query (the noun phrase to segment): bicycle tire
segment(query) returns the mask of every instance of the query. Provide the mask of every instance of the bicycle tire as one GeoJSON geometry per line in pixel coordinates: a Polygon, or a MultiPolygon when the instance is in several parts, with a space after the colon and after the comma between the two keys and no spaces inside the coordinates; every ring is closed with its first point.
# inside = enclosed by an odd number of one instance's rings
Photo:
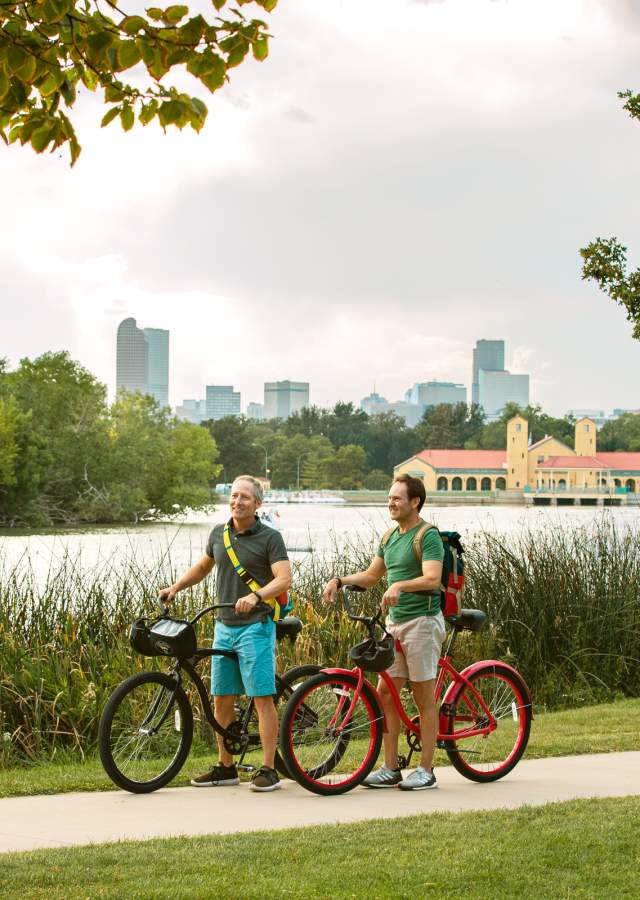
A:
{"type": "Polygon", "coordinates": [[[361,784],[373,767],[380,752],[383,728],[383,714],[372,688],[366,682],[350,719],[343,731],[335,731],[351,706],[358,680],[354,675],[320,672],[297,688],[285,707],[280,730],[280,752],[290,773],[299,784],[313,793],[328,796],[344,793],[361,784]]]}
{"type": "Polygon", "coordinates": [[[142,672],[129,677],[116,688],[109,698],[100,719],[98,734],[98,745],[101,762],[108,775],[116,785],[132,793],[150,793],[168,784],[180,771],[189,753],[193,736],[193,715],[190,703],[184,691],[169,674],[158,672],[142,672]],[[149,729],[153,732],[153,719],[159,722],[159,731],[150,734],[149,729]]]}
{"type": "Polygon", "coordinates": [[[445,749],[452,764],[460,774],[473,781],[484,783],[496,781],[511,772],[521,758],[527,747],[532,719],[531,699],[526,685],[518,673],[506,666],[487,664],[467,677],[469,681],[484,700],[497,722],[496,729],[486,734],[468,738],[455,738],[456,733],[473,725],[486,723],[486,714],[482,715],[478,702],[465,685],[461,683],[448,699],[455,710],[455,714],[450,716],[445,738],[445,749]],[[446,746],[452,739],[456,744],[451,747],[446,746]]]}
{"type": "MultiPolygon", "coordinates": [[[[286,686],[282,687],[277,684],[276,705],[286,703],[293,693],[298,684],[320,672],[322,667],[318,665],[308,664],[302,664],[285,671],[281,677],[286,686]]],[[[292,778],[288,768],[277,747],[276,749],[274,765],[277,771],[285,777],[292,778]]]]}

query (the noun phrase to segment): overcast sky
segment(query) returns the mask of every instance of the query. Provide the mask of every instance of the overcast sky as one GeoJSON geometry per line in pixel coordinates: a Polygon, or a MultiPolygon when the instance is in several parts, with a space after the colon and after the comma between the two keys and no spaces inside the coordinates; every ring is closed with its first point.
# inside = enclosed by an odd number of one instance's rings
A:
{"type": "MultiPolygon", "coordinates": [[[[241,65],[226,88],[207,99],[210,116],[202,133],[170,131],[165,137],[157,124],[124,134],[116,123],[101,131],[102,106],[92,97],[82,97],[75,118],[83,153],[72,171],[65,154],[41,157],[22,147],[0,148],[2,315],[0,354],[15,364],[22,357],[65,348],[114,390],[116,330],[121,319],[133,315],[141,327],[167,328],[171,331],[170,400],[203,396],[206,383],[234,384],[243,402],[261,401],[264,380],[310,380],[310,402],[326,406],[340,399],[358,401],[374,387],[390,400],[401,399],[413,382],[440,379],[470,384],[472,347],[478,338],[506,340],[508,369],[531,373],[531,399],[556,415],[572,408],[639,407],[640,342],[634,342],[623,310],[580,278],[579,248],[598,236],[619,236],[635,266],[640,264],[640,125],[623,112],[616,91],[640,88],[640,3],[627,0],[282,0],[270,20],[273,39],[267,62],[241,65]]],[[[184,86],[198,94],[197,84],[185,77],[184,86]]]]}

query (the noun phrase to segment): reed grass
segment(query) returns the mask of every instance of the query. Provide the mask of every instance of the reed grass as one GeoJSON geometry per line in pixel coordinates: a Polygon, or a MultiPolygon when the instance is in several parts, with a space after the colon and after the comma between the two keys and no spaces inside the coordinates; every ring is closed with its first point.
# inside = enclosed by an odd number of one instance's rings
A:
{"type": "MultiPolygon", "coordinates": [[[[562,708],[640,694],[640,536],[635,531],[617,528],[612,520],[603,519],[588,528],[565,531],[553,528],[522,532],[515,536],[479,535],[467,550],[467,591],[464,603],[487,611],[490,625],[479,635],[463,634],[456,657],[458,668],[477,658],[504,658],[518,668],[528,682],[538,707],[562,708]]],[[[177,577],[166,553],[160,564],[141,563],[133,554],[128,560],[87,569],[69,555],[58,560],[43,579],[27,556],[11,568],[0,564],[0,765],[84,755],[95,750],[98,721],[108,695],[123,678],[138,670],[164,666],[163,662],[144,658],[132,652],[127,640],[128,625],[142,612],[151,613],[157,591],[177,577]]],[[[300,663],[346,664],[349,647],[363,638],[362,627],[321,602],[322,585],[333,575],[365,569],[373,555],[373,540],[350,540],[346,545],[341,537],[327,552],[311,554],[295,571],[296,610],[306,628],[294,646],[285,641],[279,647],[279,669],[300,663]]],[[[187,617],[213,602],[209,580],[180,596],[176,614],[187,617]]],[[[383,591],[383,586],[353,600],[362,609],[373,610],[383,591]]],[[[210,639],[211,621],[200,622],[200,640],[210,639]]]]}

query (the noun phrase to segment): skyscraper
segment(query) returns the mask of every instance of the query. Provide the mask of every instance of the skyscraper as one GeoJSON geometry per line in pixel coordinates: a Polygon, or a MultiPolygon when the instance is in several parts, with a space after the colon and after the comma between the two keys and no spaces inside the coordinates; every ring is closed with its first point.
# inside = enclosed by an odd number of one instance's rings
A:
{"type": "Polygon", "coordinates": [[[502,340],[489,340],[481,339],[476,342],[476,346],[473,351],[472,394],[472,403],[479,403],[479,370],[496,371],[504,371],[505,351],[505,342],[502,340]]]}
{"type": "Polygon", "coordinates": [[[127,318],[120,323],[117,334],[116,388],[152,395],[164,407],[169,404],[168,387],[169,355],[169,331],[153,328],[139,329],[134,318],[127,318]]]}
{"type": "Polygon", "coordinates": [[[163,406],[169,406],[169,392],[168,388],[169,374],[169,331],[155,328],[144,328],[144,334],[148,346],[146,392],[151,395],[163,406]]]}
{"type": "Polygon", "coordinates": [[[283,381],[264,383],[264,419],[277,418],[286,419],[293,413],[309,406],[309,383],[284,380],[283,381]]]}
{"type": "Polygon", "coordinates": [[[123,389],[133,392],[138,391],[145,394],[147,383],[147,371],[148,349],[147,342],[143,330],[138,328],[134,318],[128,318],[119,323],[117,336],[116,386],[118,390],[123,389]]]}
{"type": "Polygon", "coordinates": [[[466,403],[467,397],[465,385],[447,382],[431,381],[424,383],[417,383],[405,393],[405,400],[412,404],[417,404],[425,407],[443,404],[453,404],[461,402],[466,403]]]}
{"type": "Polygon", "coordinates": [[[512,374],[507,371],[494,371],[480,369],[479,374],[479,402],[489,420],[498,418],[506,404],[510,402],[516,403],[521,409],[527,408],[529,401],[529,374],[512,374]]]}
{"type": "Polygon", "coordinates": [[[240,416],[240,392],[233,391],[233,386],[227,385],[206,385],[206,418],[215,420],[223,418],[227,416],[240,416]]]}

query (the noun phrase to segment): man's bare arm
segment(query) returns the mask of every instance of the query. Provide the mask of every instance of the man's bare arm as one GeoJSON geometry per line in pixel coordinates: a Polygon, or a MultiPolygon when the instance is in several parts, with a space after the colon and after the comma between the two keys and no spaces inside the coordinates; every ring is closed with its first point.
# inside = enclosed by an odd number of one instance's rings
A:
{"type": "MultiPolygon", "coordinates": [[[[342,585],[354,585],[368,589],[376,585],[386,573],[386,569],[384,561],[381,557],[375,556],[367,570],[349,575],[339,577],[342,585]]],[[[329,580],[325,586],[323,593],[323,599],[326,604],[334,602],[338,587],[335,578],[329,580]]]]}
{"type": "MultiPolygon", "coordinates": [[[[270,567],[274,578],[264,586],[258,589],[262,600],[268,600],[277,596],[290,588],[292,579],[291,576],[291,566],[289,560],[283,560],[272,563],[270,567]]],[[[251,612],[258,602],[254,594],[248,594],[237,601],[235,608],[236,613],[241,614],[251,612]]]]}
{"type": "Polygon", "coordinates": [[[439,591],[441,584],[443,563],[441,561],[435,560],[424,560],[422,563],[422,575],[416,578],[403,581],[398,581],[391,585],[385,593],[382,602],[383,607],[396,605],[401,592],[432,591],[439,591]]]}

